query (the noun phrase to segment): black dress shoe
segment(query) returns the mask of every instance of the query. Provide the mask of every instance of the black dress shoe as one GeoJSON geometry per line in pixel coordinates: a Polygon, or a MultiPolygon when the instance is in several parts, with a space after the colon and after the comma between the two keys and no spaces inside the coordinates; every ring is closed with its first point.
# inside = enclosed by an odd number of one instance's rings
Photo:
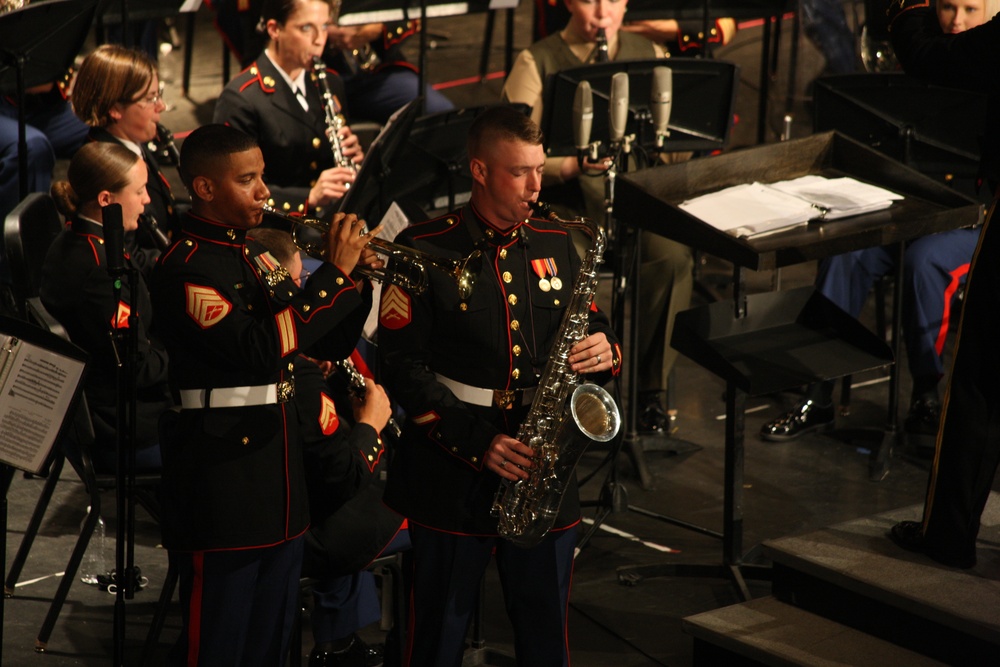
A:
{"type": "Polygon", "coordinates": [[[928,449],[935,449],[941,415],[941,404],[936,398],[925,397],[914,400],[911,405],[904,423],[904,432],[907,444],[916,447],[928,449]]]}
{"type": "Polygon", "coordinates": [[[309,667],[381,667],[383,663],[383,651],[381,645],[369,645],[355,634],[349,646],[343,650],[335,651],[330,644],[318,644],[311,653],[309,660],[309,667]]]}
{"type": "Polygon", "coordinates": [[[826,431],[834,429],[835,424],[834,405],[820,406],[810,399],[799,405],[762,426],[760,434],[763,439],[769,441],[781,442],[791,440],[811,431],[822,430],[826,431]]]}
{"type": "Polygon", "coordinates": [[[898,546],[909,551],[923,554],[938,562],[947,566],[968,569],[976,566],[976,555],[974,549],[971,554],[959,554],[951,552],[945,553],[928,543],[924,536],[922,522],[914,521],[903,521],[893,525],[888,534],[889,538],[898,546]]]}
{"type": "Polygon", "coordinates": [[[669,434],[672,430],[672,420],[670,416],[658,402],[646,405],[638,415],[636,428],[639,434],[655,434],[664,433],[669,434]]]}

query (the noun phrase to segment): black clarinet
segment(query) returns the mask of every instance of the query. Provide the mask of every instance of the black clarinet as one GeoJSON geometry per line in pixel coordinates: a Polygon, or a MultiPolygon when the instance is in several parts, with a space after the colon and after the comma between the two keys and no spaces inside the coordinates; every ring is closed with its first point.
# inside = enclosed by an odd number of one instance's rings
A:
{"type": "Polygon", "coordinates": [[[174,165],[180,165],[180,153],[175,143],[172,132],[161,123],[156,123],[157,134],[157,138],[160,144],[167,153],[174,165]]]}
{"type": "MultiPolygon", "coordinates": [[[[349,358],[333,362],[336,367],[343,373],[348,382],[351,395],[356,399],[363,400],[367,391],[367,387],[364,376],[359,372],[353,362],[349,358]]],[[[387,423],[387,427],[397,440],[401,434],[401,428],[391,416],[387,423]]]]}
{"type": "Polygon", "coordinates": [[[153,215],[144,213],[139,216],[138,223],[150,236],[158,249],[162,252],[169,248],[172,243],[169,238],[160,227],[156,219],[153,215]]]}
{"type": "Polygon", "coordinates": [[[598,28],[596,35],[595,60],[596,63],[605,63],[609,62],[609,50],[608,43],[604,28],[598,28]]]}

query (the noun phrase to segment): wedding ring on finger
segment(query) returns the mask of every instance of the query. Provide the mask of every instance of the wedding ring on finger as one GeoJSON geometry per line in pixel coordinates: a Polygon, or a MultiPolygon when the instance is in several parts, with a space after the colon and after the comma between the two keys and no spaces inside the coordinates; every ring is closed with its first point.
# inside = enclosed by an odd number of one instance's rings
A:
{"type": "Polygon", "coordinates": [[[602,362],[602,359],[600,354],[599,353],[596,357],[596,361],[598,365],[602,362]]]}
{"type": "Polygon", "coordinates": [[[505,459],[501,459],[501,461],[499,465],[501,468],[505,468],[507,464],[508,461],[505,459]]]}

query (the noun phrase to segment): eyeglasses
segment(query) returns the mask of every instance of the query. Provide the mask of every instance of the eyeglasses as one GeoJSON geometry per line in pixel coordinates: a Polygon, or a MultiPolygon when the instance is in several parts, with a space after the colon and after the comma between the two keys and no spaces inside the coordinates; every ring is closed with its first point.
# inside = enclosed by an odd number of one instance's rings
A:
{"type": "Polygon", "coordinates": [[[157,104],[164,101],[164,96],[165,84],[161,82],[156,93],[149,94],[134,103],[146,107],[157,104]]]}

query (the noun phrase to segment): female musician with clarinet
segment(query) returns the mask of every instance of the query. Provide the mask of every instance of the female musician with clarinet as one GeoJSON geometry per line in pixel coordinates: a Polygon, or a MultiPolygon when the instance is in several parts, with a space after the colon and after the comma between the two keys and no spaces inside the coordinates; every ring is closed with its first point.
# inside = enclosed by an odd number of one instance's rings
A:
{"type": "Polygon", "coordinates": [[[265,179],[271,192],[270,206],[286,214],[320,216],[322,209],[338,201],[350,187],[363,156],[358,140],[344,121],[344,86],[338,75],[314,63],[323,54],[332,7],[327,0],[264,0],[260,23],[266,29],[270,42],[257,61],[229,82],[215,105],[214,122],[227,124],[255,138],[261,146],[267,170],[265,179]]]}
{"type": "Polygon", "coordinates": [[[91,127],[90,136],[92,141],[111,142],[124,146],[141,157],[147,167],[147,185],[150,201],[140,219],[134,242],[126,241],[139,269],[147,274],[155,258],[168,244],[166,235],[178,227],[179,214],[172,190],[148,144],[158,137],[160,115],[166,107],[156,65],[142,52],[117,45],[107,44],[99,47],[85,58],[79,69],[73,88],[73,105],[75,113],[91,127]]]}
{"type": "Polygon", "coordinates": [[[85,392],[95,432],[94,462],[100,472],[114,471],[116,462],[116,427],[118,355],[108,333],[124,325],[134,308],[138,342],[136,422],[136,461],[139,468],[154,469],[161,465],[156,425],[160,414],[172,406],[167,383],[167,358],[165,348],[149,333],[153,315],[145,279],[140,275],[134,284],[124,280],[117,302],[108,268],[103,206],[116,203],[122,205],[122,226],[126,232],[137,227],[139,218],[150,201],[146,187],[146,167],[134,152],[115,142],[92,142],[79,149],[70,162],[67,179],[52,183],[51,195],[69,224],[53,242],[42,265],[40,296],[45,307],[66,329],[72,341],[90,354],[91,360],[85,383],[85,392]]]}

